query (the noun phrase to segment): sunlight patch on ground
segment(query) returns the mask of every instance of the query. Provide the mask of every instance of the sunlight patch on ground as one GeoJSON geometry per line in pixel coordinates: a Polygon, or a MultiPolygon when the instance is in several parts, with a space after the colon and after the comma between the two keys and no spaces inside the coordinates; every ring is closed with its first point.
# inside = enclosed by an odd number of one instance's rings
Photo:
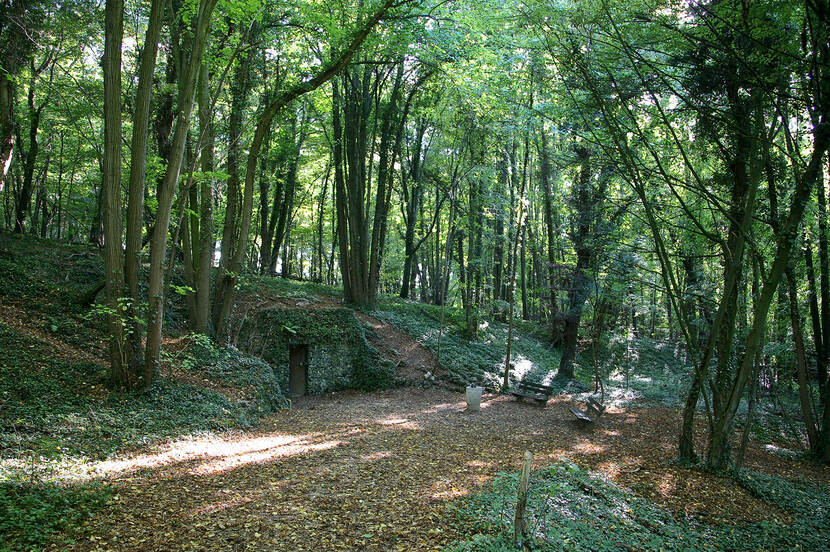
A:
{"type": "Polygon", "coordinates": [[[599,445],[589,442],[582,442],[573,446],[572,449],[579,452],[583,454],[599,454],[605,451],[606,447],[603,445],[599,445]]]}
{"type": "Polygon", "coordinates": [[[798,458],[798,453],[790,449],[785,448],[777,446],[773,444],[767,444],[762,447],[768,452],[787,458],[798,458]]]}
{"type": "Polygon", "coordinates": [[[631,388],[611,387],[606,387],[606,404],[626,403],[640,399],[644,397],[643,393],[631,388]]]}
{"type": "Polygon", "coordinates": [[[446,478],[435,482],[430,489],[430,498],[438,500],[453,500],[468,495],[470,491],[466,488],[456,486],[457,481],[454,481],[446,478]]]}
{"type": "Polygon", "coordinates": [[[608,380],[622,383],[626,381],[631,382],[636,382],[640,383],[649,384],[653,383],[653,378],[649,376],[638,375],[629,373],[627,376],[623,371],[617,370],[608,376],[608,380]]]}
{"type": "Polygon", "coordinates": [[[318,443],[298,442],[245,453],[228,455],[215,461],[205,463],[191,470],[190,473],[194,475],[212,475],[222,473],[250,464],[261,464],[282,457],[293,456],[330,449],[342,445],[343,441],[334,440],[318,443]]]}
{"type": "Polygon", "coordinates": [[[405,429],[420,430],[421,428],[419,424],[406,418],[395,416],[395,415],[384,418],[376,419],[374,423],[384,426],[393,426],[397,428],[405,429]]]}
{"type": "Polygon", "coordinates": [[[458,402],[448,403],[442,403],[434,405],[427,409],[419,411],[422,414],[433,414],[444,411],[451,410],[463,410],[466,406],[466,402],[462,400],[458,402]]]}
{"type": "Polygon", "coordinates": [[[503,401],[500,396],[497,395],[492,398],[486,399],[483,398],[480,405],[480,409],[483,410],[489,408],[498,404],[502,403],[503,401]]]}
{"type": "Polygon", "coordinates": [[[515,361],[511,363],[513,366],[512,370],[514,375],[519,379],[524,379],[525,375],[529,373],[533,368],[533,362],[529,359],[521,355],[516,355],[515,361]]]}
{"type": "Polygon", "coordinates": [[[368,455],[364,455],[361,459],[365,462],[373,461],[382,459],[391,458],[394,454],[390,451],[378,451],[368,455]]]}
{"type": "Polygon", "coordinates": [[[625,473],[634,473],[640,471],[641,468],[639,459],[632,457],[626,457],[615,460],[602,462],[598,464],[597,469],[606,476],[615,480],[625,473]]]}
{"type": "Polygon", "coordinates": [[[48,481],[53,480],[76,481],[87,481],[93,479],[96,475],[94,467],[83,458],[67,457],[59,457],[50,458],[42,456],[31,456],[18,458],[0,458],[0,482],[17,481],[23,477],[27,480],[37,480],[48,481]]]}
{"type": "Polygon", "coordinates": [[[596,468],[602,473],[608,477],[615,479],[619,476],[621,471],[621,467],[618,462],[614,461],[608,461],[600,463],[596,468]]]}
{"type": "Polygon", "coordinates": [[[671,473],[665,473],[660,478],[656,486],[659,493],[665,498],[667,498],[675,494],[677,486],[676,476],[671,473]]]}
{"type": "Polygon", "coordinates": [[[315,434],[299,435],[274,434],[265,436],[246,438],[232,437],[224,438],[195,438],[177,441],[167,445],[165,450],[155,453],[104,461],[93,465],[95,472],[100,475],[110,476],[129,473],[148,468],[156,468],[191,460],[216,458],[225,460],[207,464],[195,469],[193,473],[213,473],[226,470],[232,467],[253,462],[260,462],[281,456],[294,455],[309,451],[330,448],[338,445],[342,441],[325,441],[321,443],[313,443],[322,436],[315,434]]]}
{"type": "Polygon", "coordinates": [[[493,366],[492,370],[488,372],[484,372],[482,376],[483,378],[482,382],[485,387],[490,387],[500,389],[503,382],[504,369],[504,365],[503,361],[493,366]]]}

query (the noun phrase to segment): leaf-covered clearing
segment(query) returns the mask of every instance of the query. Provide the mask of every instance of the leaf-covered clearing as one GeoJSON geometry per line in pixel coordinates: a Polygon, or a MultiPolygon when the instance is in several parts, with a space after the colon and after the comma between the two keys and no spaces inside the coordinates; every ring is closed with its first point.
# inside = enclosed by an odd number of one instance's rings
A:
{"type": "MultiPolygon", "coordinates": [[[[498,473],[517,470],[523,449],[534,451],[536,469],[569,459],[584,469],[595,470],[659,507],[666,507],[678,519],[690,516],[702,523],[762,522],[773,529],[791,521],[793,514],[757,497],[732,480],[671,465],[678,414],[669,408],[610,410],[597,427],[586,427],[570,419],[564,397],[555,398],[544,409],[517,402],[505,396],[488,395],[479,413],[467,412],[460,394],[434,389],[415,389],[411,387],[365,395],[353,392],[301,399],[293,409],[272,415],[261,430],[254,433],[231,432],[217,437],[177,441],[143,454],[97,465],[113,495],[104,511],[83,527],[72,550],[430,550],[438,550],[466,540],[481,529],[476,521],[459,514],[463,499],[487,488],[498,473]]],[[[825,483],[830,479],[830,469],[783,459],[752,445],[747,463],[750,469],[786,477],[798,473],[825,483]]]]}

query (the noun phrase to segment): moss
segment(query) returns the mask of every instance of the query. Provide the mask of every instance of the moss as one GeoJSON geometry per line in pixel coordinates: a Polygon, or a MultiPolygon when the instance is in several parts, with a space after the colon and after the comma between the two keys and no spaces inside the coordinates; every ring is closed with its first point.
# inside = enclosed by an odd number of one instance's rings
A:
{"type": "Polygon", "coordinates": [[[305,345],[309,347],[308,370],[308,393],[317,394],[350,388],[372,390],[392,386],[394,369],[367,341],[365,330],[351,309],[343,308],[319,309],[306,310],[272,307],[259,310],[241,322],[238,343],[241,348],[251,354],[260,356],[275,367],[279,383],[287,389],[288,381],[289,347],[293,345],[305,345]]]}
{"type": "Polygon", "coordinates": [[[209,337],[201,334],[191,334],[186,337],[187,346],[169,359],[188,372],[197,373],[214,382],[239,388],[245,393],[241,403],[253,419],[289,406],[289,402],[284,392],[286,385],[281,385],[272,367],[260,359],[246,355],[234,347],[221,348],[216,346],[209,337]]]}

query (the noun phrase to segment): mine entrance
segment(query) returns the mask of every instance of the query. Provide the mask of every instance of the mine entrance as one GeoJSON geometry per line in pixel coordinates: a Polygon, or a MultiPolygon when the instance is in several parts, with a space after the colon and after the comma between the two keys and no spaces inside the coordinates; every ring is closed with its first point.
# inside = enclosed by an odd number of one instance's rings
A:
{"type": "Polygon", "coordinates": [[[301,396],[307,394],[308,366],[307,362],[308,358],[308,345],[295,345],[289,347],[289,391],[291,396],[301,396]]]}

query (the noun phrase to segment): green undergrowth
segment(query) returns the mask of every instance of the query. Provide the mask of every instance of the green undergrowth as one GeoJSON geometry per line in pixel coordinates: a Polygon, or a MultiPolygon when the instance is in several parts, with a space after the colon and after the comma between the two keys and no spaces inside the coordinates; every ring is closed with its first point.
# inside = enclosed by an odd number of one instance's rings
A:
{"type": "MultiPolygon", "coordinates": [[[[569,462],[565,461],[532,473],[527,506],[528,549],[543,551],[585,550],[594,551],[640,550],[645,551],[792,550],[825,550],[830,533],[830,494],[822,486],[751,473],[742,477],[739,482],[757,497],[784,510],[791,519],[780,521],[763,521],[755,523],[705,523],[694,518],[676,518],[669,512],[569,462]]],[[[458,506],[457,515],[472,523],[476,532],[468,539],[448,547],[447,552],[518,551],[512,543],[512,526],[519,476],[515,474],[501,474],[486,491],[466,499],[458,506]]]]}
{"type": "Polygon", "coordinates": [[[272,367],[260,359],[246,355],[234,347],[219,347],[207,336],[200,334],[190,334],[185,338],[186,346],[173,355],[165,355],[168,361],[193,374],[201,376],[210,381],[226,386],[232,386],[241,390],[243,398],[237,406],[244,408],[248,417],[252,419],[288,407],[290,403],[278,382],[272,367]]]}
{"type": "Polygon", "coordinates": [[[42,320],[41,330],[79,349],[93,350],[105,335],[104,317],[93,315],[87,304],[94,301],[93,292],[103,280],[103,265],[98,251],[86,246],[65,244],[28,235],[0,233],[0,303],[7,301],[24,309],[33,319],[42,320]]]}
{"type": "MultiPolygon", "coordinates": [[[[65,243],[29,235],[22,235],[0,232],[0,299],[20,306],[33,317],[43,319],[43,330],[77,348],[89,349],[106,337],[106,318],[99,307],[103,299],[104,270],[100,250],[92,246],[65,243]]],[[[164,314],[165,331],[174,335],[183,326],[187,315],[183,292],[185,285],[181,266],[177,265],[171,275],[171,293],[168,293],[164,314]]],[[[147,269],[142,264],[139,288],[139,293],[142,298],[138,306],[141,320],[145,317],[147,269]]]]}
{"type": "MultiPolygon", "coordinates": [[[[681,347],[675,344],[663,342],[644,337],[638,338],[622,335],[612,335],[603,339],[597,349],[597,363],[605,388],[605,403],[621,407],[661,405],[676,408],[682,407],[688,389],[693,368],[688,362],[681,347]]],[[[594,378],[594,352],[591,344],[587,344],[576,357],[577,374],[584,374],[591,383],[594,378]]]]}
{"type": "MultiPolygon", "coordinates": [[[[444,329],[440,339],[440,366],[448,372],[450,380],[458,384],[477,383],[496,388],[502,382],[508,330],[506,323],[489,321],[481,323],[476,340],[469,340],[463,334],[463,313],[462,309],[446,307],[444,314],[444,329]]],[[[386,298],[371,315],[384,321],[411,335],[435,354],[438,350],[439,329],[441,325],[441,307],[386,298]]],[[[521,327],[514,330],[511,380],[525,379],[536,382],[550,383],[559,363],[559,352],[550,348],[521,327]]]]}
{"type": "Polygon", "coordinates": [[[21,478],[19,464],[14,459],[37,459],[36,465],[42,467],[80,458],[100,459],[122,450],[185,434],[249,425],[254,419],[246,405],[232,402],[220,394],[195,386],[162,379],[149,390],[137,392],[111,392],[105,389],[106,369],[98,364],[87,362],[69,362],[54,357],[54,351],[45,343],[17,332],[5,324],[0,323],[0,348],[4,353],[0,358],[0,452],[5,462],[0,465],[0,481],[21,478]]]}
{"type": "Polygon", "coordinates": [[[343,293],[341,288],[319,283],[252,274],[244,274],[240,279],[238,287],[239,292],[243,294],[264,294],[278,297],[304,299],[315,303],[320,295],[340,299],[343,293]]]}
{"type": "Polygon", "coordinates": [[[58,545],[71,544],[72,532],[105,506],[110,495],[109,489],[99,484],[70,486],[53,483],[26,484],[5,482],[0,482],[0,551],[9,552],[40,550],[57,534],[61,534],[61,540],[53,543],[58,545]]]}
{"type": "Polygon", "coordinates": [[[27,235],[11,234],[0,232],[0,283],[0,298],[6,297],[25,304],[27,309],[37,311],[53,317],[58,330],[68,316],[80,314],[81,308],[79,301],[98,282],[103,280],[103,266],[98,251],[85,246],[60,243],[27,235]]]}

